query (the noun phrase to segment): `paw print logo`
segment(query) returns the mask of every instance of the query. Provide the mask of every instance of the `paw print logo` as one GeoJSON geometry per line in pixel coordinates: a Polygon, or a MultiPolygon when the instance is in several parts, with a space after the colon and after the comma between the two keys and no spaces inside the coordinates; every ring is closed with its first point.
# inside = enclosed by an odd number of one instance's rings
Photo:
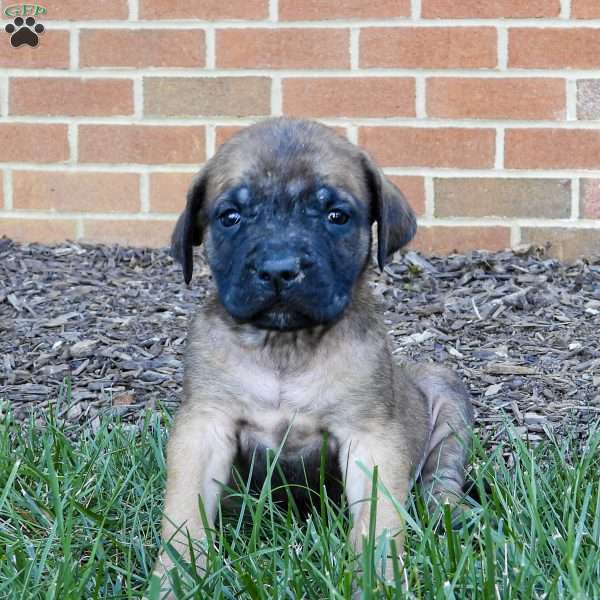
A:
{"type": "Polygon", "coordinates": [[[16,48],[22,45],[26,44],[32,47],[36,47],[39,42],[38,34],[41,34],[45,29],[42,24],[36,24],[34,17],[29,17],[25,20],[21,17],[16,17],[13,22],[13,24],[7,24],[5,28],[6,33],[11,34],[10,42],[12,46],[16,48]]]}

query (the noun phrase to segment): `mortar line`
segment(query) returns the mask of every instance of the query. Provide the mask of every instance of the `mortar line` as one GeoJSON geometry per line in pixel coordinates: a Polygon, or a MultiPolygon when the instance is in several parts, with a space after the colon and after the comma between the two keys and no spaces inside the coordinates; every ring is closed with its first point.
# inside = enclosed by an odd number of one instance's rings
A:
{"type": "Polygon", "coordinates": [[[360,67],[359,63],[360,51],[359,47],[360,41],[360,27],[354,27],[350,29],[349,51],[350,57],[350,70],[356,70],[360,67]]]}
{"type": "Polygon", "coordinates": [[[577,121],[577,80],[569,77],[565,80],[566,90],[566,121],[577,121]]]}
{"type": "Polygon", "coordinates": [[[411,19],[414,21],[420,20],[422,12],[421,0],[411,0],[411,19]]]}
{"type": "MultiPolygon", "coordinates": [[[[255,69],[243,68],[217,68],[209,70],[203,67],[152,67],[135,69],[124,67],[87,67],[74,70],[51,68],[44,69],[8,68],[3,69],[3,75],[27,78],[131,78],[134,74],[149,77],[212,78],[221,77],[268,77],[275,74],[282,77],[322,78],[339,77],[370,77],[415,76],[415,69],[400,67],[364,68],[359,67],[353,71],[347,68],[331,69],[275,69],[259,68],[255,69]]],[[[553,79],[563,79],[567,76],[574,79],[600,79],[597,70],[575,69],[514,69],[503,72],[494,67],[486,69],[462,69],[458,68],[442,69],[421,69],[421,74],[431,77],[447,77],[481,79],[530,79],[534,78],[553,79]]]]}
{"type": "Polygon", "coordinates": [[[569,179],[573,177],[596,178],[600,177],[600,169],[591,170],[579,169],[558,169],[554,170],[542,169],[524,169],[520,170],[506,169],[499,171],[493,169],[483,169],[424,167],[384,167],[383,172],[389,175],[426,176],[430,175],[437,178],[454,179],[458,178],[483,179],[487,178],[500,179],[545,179],[560,180],[569,179]]]}
{"type": "Polygon", "coordinates": [[[0,218],[4,218],[17,220],[21,220],[25,222],[29,219],[38,219],[42,218],[51,221],[82,219],[89,221],[100,221],[104,220],[125,221],[172,221],[178,217],[178,213],[143,213],[139,212],[125,213],[108,212],[106,213],[92,213],[69,211],[60,212],[39,210],[14,210],[7,212],[0,210],[0,218]]]}
{"type": "Polygon", "coordinates": [[[84,219],[85,218],[81,217],[76,220],[75,227],[75,239],[78,240],[84,239],[85,235],[84,219]]]}
{"type": "Polygon", "coordinates": [[[129,21],[135,21],[139,19],[139,0],[128,0],[129,15],[128,16],[129,21]]]}
{"type": "MultiPolygon", "coordinates": [[[[323,117],[315,120],[330,126],[341,126],[356,125],[368,127],[380,127],[412,129],[440,129],[489,131],[495,129],[524,129],[584,131],[600,131],[600,121],[513,121],[464,119],[466,120],[436,119],[425,120],[415,117],[393,117],[389,118],[323,117]]],[[[233,117],[155,117],[146,117],[142,123],[149,128],[169,126],[176,127],[201,127],[209,124],[218,125],[249,125],[266,116],[264,114],[239,118],[233,117]]],[[[3,119],[3,123],[42,125],[62,124],[85,125],[125,126],[131,125],[131,115],[116,117],[40,117],[33,115],[26,116],[10,116],[3,119]]],[[[273,76],[275,90],[271,89],[271,98],[280,93],[281,78],[273,76]]],[[[275,96],[276,106],[280,104],[279,98],[275,96]]]]}
{"type": "Polygon", "coordinates": [[[581,218],[580,213],[581,181],[580,178],[576,177],[571,180],[571,219],[575,220],[579,220],[581,218]]]}
{"type": "Polygon", "coordinates": [[[67,137],[68,135],[69,153],[69,162],[73,164],[78,163],[78,128],[77,124],[71,123],[68,126],[67,137]]]}
{"type": "Polygon", "coordinates": [[[4,210],[12,211],[14,207],[13,198],[13,188],[12,169],[3,169],[3,184],[4,206],[4,210]]]}
{"type": "Polygon", "coordinates": [[[216,69],[216,40],[215,31],[213,27],[209,27],[205,29],[205,63],[207,69],[216,69]]]}
{"type": "Polygon", "coordinates": [[[75,172],[86,173],[100,172],[103,173],[132,173],[139,174],[146,171],[149,172],[166,173],[170,172],[193,173],[197,171],[197,164],[146,165],[142,164],[126,163],[70,163],[66,162],[54,163],[38,163],[6,162],[1,166],[15,170],[27,170],[41,172],[50,172],[71,173],[75,172]]]}
{"type": "Polygon", "coordinates": [[[216,150],[216,125],[207,125],[206,130],[206,138],[205,140],[206,144],[205,148],[206,154],[206,158],[209,159],[215,154],[216,150]]]}
{"type": "Polygon", "coordinates": [[[415,115],[417,119],[427,119],[426,92],[426,77],[422,75],[417,75],[415,78],[415,108],[416,112],[415,115]]]}
{"type": "MultiPolygon", "coordinates": [[[[591,178],[600,178],[600,169],[575,169],[571,168],[553,169],[506,169],[499,171],[489,168],[473,169],[412,166],[402,167],[384,167],[383,172],[389,175],[445,178],[450,179],[462,178],[522,179],[544,179],[559,180],[570,179],[574,177],[591,178]]],[[[33,163],[13,161],[2,162],[2,168],[6,169],[66,173],[71,172],[90,173],[94,172],[105,173],[134,173],[139,174],[143,172],[156,173],[195,173],[198,169],[198,163],[149,164],[133,163],[69,163],[65,162],[45,163],[33,163]]]]}
{"type": "Polygon", "coordinates": [[[133,80],[134,108],[134,114],[133,116],[137,119],[142,119],[144,110],[144,89],[143,76],[135,76],[133,80]]]}
{"type": "Polygon", "coordinates": [[[429,218],[424,216],[418,218],[418,223],[423,226],[437,226],[450,228],[467,227],[506,227],[510,228],[515,227],[524,227],[545,229],[556,228],[565,229],[592,230],[596,230],[600,231],[600,222],[579,220],[577,221],[561,219],[541,219],[511,218],[510,220],[506,218],[467,218],[463,217],[445,218],[429,218]]]}
{"type": "Polygon", "coordinates": [[[140,212],[145,214],[149,213],[151,209],[150,194],[150,177],[148,171],[140,173],[139,179],[140,193],[140,212]]]}
{"type": "Polygon", "coordinates": [[[346,136],[349,141],[355,144],[358,144],[358,127],[354,125],[349,125],[346,130],[346,136]]]}
{"type": "Polygon", "coordinates": [[[521,227],[517,224],[512,224],[510,228],[510,248],[514,248],[521,243],[521,227]]]}
{"type": "Polygon", "coordinates": [[[435,191],[434,176],[426,176],[424,179],[425,201],[425,211],[423,217],[431,219],[435,219],[435,191]]]}
{"type": "Polygon", "coordinates": [[[496,130],[495,145],[495,159],[494,168],[497,170],[504,170],[505,136],[505,129],[502,127],[498,127],[496,130]]]}
{"type": "Polygon", "coordinates": [[[0,115],[3,117],[8,117],[9,113],[10,104],[9,100],[10,94],[10,80],[8,76],[4,76],[0,78],[0,115]]]}
{"type": "Polygon", "coordinates": [[[560,13],[559,17],[562,19],[570,19],[571,13],[571,0],[560,0],[560,13]]]}
{"type": "Polygon", "coordinates": [[[509,42],[508,31],[506,26],[497,26],[497,54],[498,68],[502,71],[507,70],[508,66],[509,49],[508,48],[509,42]]]}
{"type": "Polygon", "coordinates": [[[269,20],[273,22],[277,22],[279,17],[278,12],[278,0],[269,0],[269,20]]]}
{"type": "MultiPolygon", "coordinates": [[[[262,20],[206,20],[193,18],[187,19],[122,21],[108,20],[75,20],[71,21],[59,20],[52,21],[53,29],[68,29],[73,26],[83,29],[203,29],[209,26],[231,29],[346,29],[357,26],[357,19],[329,19],[325,21],[283,21],[273,20],[269,18],[262,20]]],[[[449,18],[429,19],[405,17],[382,19],[360,19],[360,27],[395,28],[411,27],[432,28],[486,27],[490,29],[497,27],[499,22],[503,23],[502,19],[470,18],[453,19],[449,18]]],[[[595,29],[600,28],[600,19],[572,20],[561,18],[532,18],[510,19],[510,27],[525,27],[533,29],[595,29]]]]}
{"type": "Polygon", "coordinates": [[[70,55],[69,64],[69,69],[72,71],[79,71],[79,28],[73,28],[69,30],[69,51],[70,55]]]}
{"type": "Polygon", "coordinates": [[[271,83],[271,116],[281,116],[283,113],[282,81],[281,77],[273,76],[271,83]]]}

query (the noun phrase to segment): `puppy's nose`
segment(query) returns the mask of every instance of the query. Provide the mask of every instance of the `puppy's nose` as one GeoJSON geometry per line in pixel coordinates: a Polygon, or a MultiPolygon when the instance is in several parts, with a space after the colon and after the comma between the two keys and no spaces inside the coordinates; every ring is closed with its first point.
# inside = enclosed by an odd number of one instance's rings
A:
{"type": "Polygon", "coordinates": [[[282,287],[299,279],[301,272],[299,260],[293,257],[286,257],[288,258],[270,259],[265,261],[260,267],[257,274],[259,279],[266,283],[270,283],[278,287],[282,287]]]}

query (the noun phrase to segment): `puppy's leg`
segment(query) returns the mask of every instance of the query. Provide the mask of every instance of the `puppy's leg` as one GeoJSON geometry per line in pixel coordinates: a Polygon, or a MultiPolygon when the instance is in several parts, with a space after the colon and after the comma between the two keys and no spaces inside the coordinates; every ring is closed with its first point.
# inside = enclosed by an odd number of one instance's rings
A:
{"type": "MultiPolygon", "coordinates": [[[[199,510],[199,499],[203,504],[209,526],[213,524],[217,510],[217,505],[222,483],[228,482],[236,450],[236,437],[234,423],[222,413],[207,413],[194,414],[184,409],[177,415],[167,448],[167,481],[164,514],[162,525],[162,538],[164,542],[170,542],[183,557],[189,558],[189,547],[187,533],[194,539],[204,539],[206,536],[199,510]]],[[[155,573],[161,576],[174,565],[167,553],[163,552],[156,563],[155,573]]],[[[197,558],[198,568],[205,568],[205,557],[200,552],[197,558]]]]}
{"type": "MultiPolygon", "coordinates": [[[[401,553],[404,539],[402,518],[390,499],[379,490],[372,490],[372,479],[360,465],[364,466],[370,474],[376,465],[378,469],[378,482],[382,483],[394,499],[400,504],[404,504],[410,488],[410,461],[405,450],[399,445],[398,436],[392,437],[389,432],[378,431],[376,432],[354,432],[340,448],[340,464],[342,473],[345,474],[345,492],[353,519],[351,538],[353,545],[358,551],[362,550],[364,536],[368,535],[370,522],[371,504],[371,497],[376,497],[377,507],[375,530],[376,539],[385,533],[390,537],[395,537],[399,553],[401,553]]],[[[392,578],[392,560],[386,560],[385,578],[392,578]]]]}
{"type": "Polygon", "coordinates": [[[421,471],[421,487],[431,508],[444,503],[456,504],[461,499],[465,472],[465,465],[472,435],[473,411],[469,396],[463,384],[454,373],[444,368],[433,365],[419,364],[406,367],[411,373],[413,381],[420,389],[427,399],[431,418],[431,432],[428,447],[425,454],[421,471]]]}

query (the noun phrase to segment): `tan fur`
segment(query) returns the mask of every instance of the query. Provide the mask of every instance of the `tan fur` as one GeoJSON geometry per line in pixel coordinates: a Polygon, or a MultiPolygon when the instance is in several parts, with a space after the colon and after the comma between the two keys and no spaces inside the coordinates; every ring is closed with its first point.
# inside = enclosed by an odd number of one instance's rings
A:
{"type": "MultiPolygon", "coordinates": [[[[287,432],[286,451],[293,456],[320,445],[323,433],[327,432],[335,449],[353,519],[352,541],[359,551],[369,526],[371,487],[370,472],[377,466],[380,482],[400,504],[404,503],[414,481],[420,475],[431,504],[459,499],[473,413],[469,399],[459,380],[449,371],[437,366],[394,363],[379,311],[363,274],[354,287],[353,301],[337,323],[295,332],[274,332],[236,323],[212,296],[191,325],[185,359],[184,398],[176,417],[168,446],[168,473],[162,537],[187,557],[188,535],[199,540],[206,537],[197,506],[201,498],[211,527],[214,523],[221,486],[228,481],[236,454],[258,440],[262,446],[277,449],[287,432]]],[[[323,132],[310,129],[311,159],[332,181],[354,191],[359,199],[367,196],[365,180],[349,167],[359,159],[356,148],[323,132]]],[[[262,142],[260,130],[234,141],[220,153],[209,167],[208,199],[239,180],[241,173],[252,173],[253,149],[262,142]]],[[[396,536],[401,547],[403,522],[392,501],[379,492],[376,532],[396,536]]],[[[161,575],[172,566],[165,552],[157,563],[156,572],[161,575]]],[[[295,185],[294,169],[290,169],[289,185],[295,185]]],[[[203,556],[197,562],[203,568],[203,556]]]]}
{"type": "MultiPolygon", "coordinates": [[[[323,430],[338,441],[341,472],[346,474],[345,488],[354,521],[352,540],[358,550],[369,527],[371,481],[359,464],[371,470],[377,465],[381,482],[398,502],[403,503],[422,464],[429,468],[421,474],[424,482],[442,501],[458,499],[471,419],[470,403],[453,374],[437,366],[393,364],[382,325],[364,284],[345,319],[324,332],[273,333],[233,324],[228,316],[215,307],[199,314],[192,323],[186,357],[185,394],[168,445],[168,475],[162,538],[176,543],[183,554],[187,555],[187,532],[196,539],[205,537],[198,509],[198,495],[202,498],[210,522],[215,518],[220,485],[228,481],[236,450],[237,439],[250,432],[269,447],[277,448],[290,425],[286,446],[293,449],[320,443],[323,430]]],[[[401,534],[402,520],[391,502],[380,492],[378,502],[377,533],[401,534]]],[[[164,567],[170,567],[169,561],[163,556],[164,567]]]]}

